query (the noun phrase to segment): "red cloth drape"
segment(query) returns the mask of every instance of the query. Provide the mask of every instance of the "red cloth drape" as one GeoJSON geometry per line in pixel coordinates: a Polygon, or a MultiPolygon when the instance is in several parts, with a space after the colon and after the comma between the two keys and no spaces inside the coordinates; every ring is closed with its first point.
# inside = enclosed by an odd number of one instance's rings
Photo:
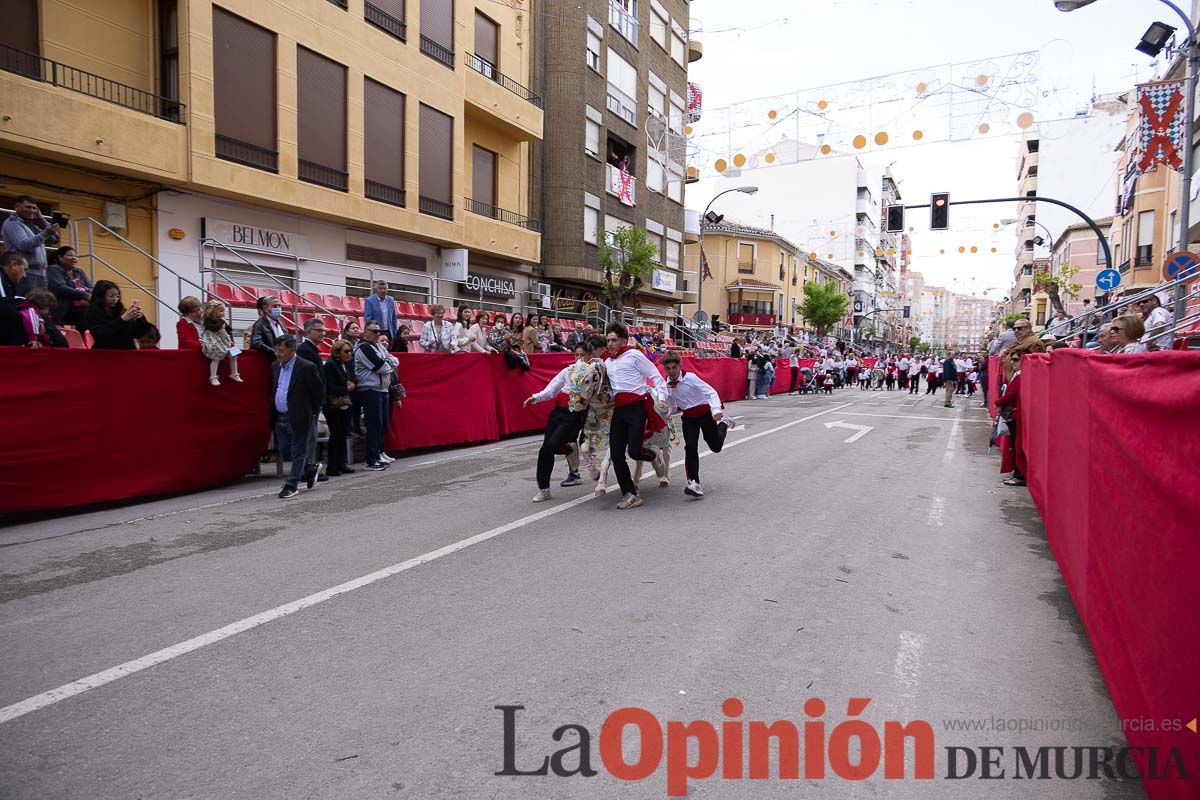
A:
{"type": "MultiPolygon", "coordinates": [[[[1193,582],[1200,569],[1200,493],[1195,490],[1196,463],[1200,460],[1200,352],[1170,352],[1109,356],[1073,349],[1023,358],[1021,409],[1030,491],[1045,521],[1048,540],[1092,644],[1120,718],[1190,721],[1200,708],[1200,615],[1193,582]]],[[[1195,798],[1196,773],[1200,763],[1200,736],[1188,730],[1145,730],[1133,725],[1125,731],[1131,747],[1180,748],[1191,782],[1144,781],[1146,792],[1154,800],[1195,798]]]]}
{"type": "Polygon", "coordinates": [[[0,512],[46,510],[201,489],[239,478],[251,469],[269,442],[269,360],[257,353],[244,353],[237,359],[244,384],[227,381],[227,365],[221,365],[222,386],[209,385],[208,360],[197,351],[144,351],[0,348],[0,416],[5,422],[0,445],[0,512]]]}
{"type": "Polygon", "coordinates": [[[399,354],[398,376],[406,391],[406,397],[401,408],[393,410],[385,444],[386,449],[394,451],[492,441],[499,438],[495,398],[491,388],[494,382],[489,356],[482,354],[410,354],[399,354]]]}

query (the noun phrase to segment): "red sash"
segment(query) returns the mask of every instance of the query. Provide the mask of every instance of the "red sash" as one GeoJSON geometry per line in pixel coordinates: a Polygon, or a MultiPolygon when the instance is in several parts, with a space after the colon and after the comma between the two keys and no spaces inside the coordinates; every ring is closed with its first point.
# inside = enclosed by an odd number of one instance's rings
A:
{"type": "Polygon", "coordinates": [[[710,404],[704,403],[685,410],[682,412],[682,416],[688,418],[702,417],[711,412],[710,404]]]}
{"type": "Polygon", "coordinates": [[[666,423],[657,412],[653,397],[649,394],[640,394],[629,392],[617,392],[614,398],[614,406],[618,408],[640,402],[645,407],[647,420],[645,434],[646,438],[666,428],[666,423]]]}
{"type": "Polygon", "coordinates": [[[560,392],[557,396],[556,401],[556,408],[569,409],[570,402],[568,395],[560,392]]]}

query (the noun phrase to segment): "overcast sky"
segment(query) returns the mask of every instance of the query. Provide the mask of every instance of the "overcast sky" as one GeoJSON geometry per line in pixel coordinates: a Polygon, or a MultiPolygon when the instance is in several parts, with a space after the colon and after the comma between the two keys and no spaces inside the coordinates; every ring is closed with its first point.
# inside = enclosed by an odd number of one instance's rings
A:
{"type": "MultiPolygon", "coordinates": [[[[1151,21],[1180,22],[1167,8],[1152,0],[1103,0],[1069,15],[1056,10],[1049,0],[693,0],[692,15],[703,24],[704,58],[690,67],[689,79],[702,85],[705,109],[719,109],[752,99],[937,65],[1031,50],[1039,50],[1038,79],[1043,98],[1042,116],[1063,117],[1086,104],[1091,95],[1122,91],[1155,77],[1155,63],[1133,49],[1151,21]]],[[[1017,137],[993,135],[966,142],[886,148],[859,156],[866,165],[891,165],[906,202],[926,202],[930,191],[949,191],[956,200],[1015,195],[1017,137]]],[[[914,267],[930,282],[977,294],[990,287],[989,300],[1003,297],[1011,283],[1015,239],[1012,227],[994,233],[992,224],[1015,213],[1013,207],[997,206],[952,209],[952,231],[946,234],[926,232],[927,216],[918,220],[914,236],[914,267]],[[958,257],[958,245],[978,246],[982,255],[958,257]]],[[[739,204],[740,194],[721,198],[721,211],[751,224],[766,224],[767,220],[739,204]]],[[[687,207],[703,208],[714,192],[715,182],[703,181],[688,187],[687,207]]],[[[787,197],[767,198],[760,195],[752,204],[760,210],[769,198],[785,210],[787,197]]],[[[752,183],[755,170],[744,170],[742,183],[752,183]]]]}

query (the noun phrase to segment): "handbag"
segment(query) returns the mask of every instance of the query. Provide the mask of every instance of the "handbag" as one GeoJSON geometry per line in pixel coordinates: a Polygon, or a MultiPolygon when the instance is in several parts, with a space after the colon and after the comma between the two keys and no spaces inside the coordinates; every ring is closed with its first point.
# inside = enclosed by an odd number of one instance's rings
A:
{"type": "Polygon", "coordinates": [[[350,409],[352,405],[352,399],[347,395],[328,395],[327,404],[331,409],[341,411],[350,409]]]}

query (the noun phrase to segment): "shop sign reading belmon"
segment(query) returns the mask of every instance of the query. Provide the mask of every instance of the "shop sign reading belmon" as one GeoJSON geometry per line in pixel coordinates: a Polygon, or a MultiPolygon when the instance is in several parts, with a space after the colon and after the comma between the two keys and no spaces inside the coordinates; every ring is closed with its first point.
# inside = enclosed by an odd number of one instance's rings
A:
{"type": "Polygon", "coordinates": [[[294,232],[267,228],[247,223],[230,221],[211,218],[204,218],[204,235],[235,249],[239,248],[270,251],[289,256],[307,256],[309,251],[307,237],[294,232]]]}

